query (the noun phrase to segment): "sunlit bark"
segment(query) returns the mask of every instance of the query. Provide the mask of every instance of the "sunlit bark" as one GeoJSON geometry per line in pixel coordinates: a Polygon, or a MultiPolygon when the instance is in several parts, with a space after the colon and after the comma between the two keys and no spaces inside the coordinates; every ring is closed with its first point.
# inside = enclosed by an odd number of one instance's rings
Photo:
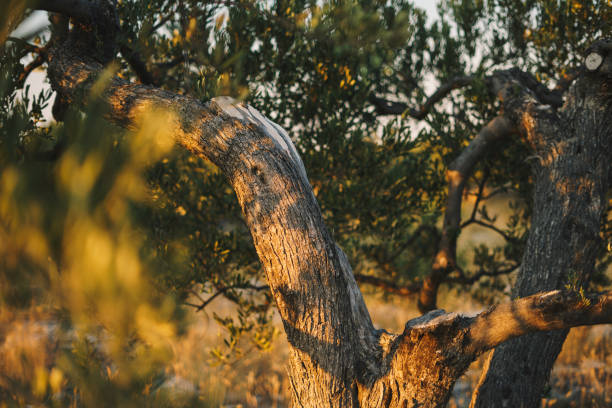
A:
{"type": "MultiPolygon", "coordinates": [[[[531,161],[535,182],[532,223],[526,248],[513,295],[521,297],[541,291],[563,288],[568,283],[580,285],[587,281],[593,269],[601,241],[599,233],[603,214],[607,204],[606,197],[612,145],[612,41],[599,41],[588,54],[608,55],[605,62],[580,77],[567,94],[565,105],[558,111],[540,100],[519,77],[505,74],[500,76],[499,93],[504,105],[505,114],[510,117],[523,134],[533,149],[534,155],[531,161]]],[[[548,380],[552,366],[568,332],[563,330],[549,333],[538,333],[508,342],[496,349],[485,370],[472,400],[472,407],[539,407],[543,388],[548,380]]]]}

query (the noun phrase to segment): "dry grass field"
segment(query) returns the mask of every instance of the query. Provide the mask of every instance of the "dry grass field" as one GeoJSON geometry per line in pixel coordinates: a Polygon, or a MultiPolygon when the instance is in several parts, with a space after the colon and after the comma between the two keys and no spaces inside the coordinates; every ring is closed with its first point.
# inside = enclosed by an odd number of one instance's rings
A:
{"type": "MultiPolygon", "coordinates": [[[[270,351],[263,352],[245,347],[244,356],[230,364],[215,366],[208,351],[219,344],[223,333],[214,320],[203,314],[194,315],[194,324],[184,338],[176,344],[174,364],[171,369],[177,378],[175,390],[177,398],[184,397],[193,392],[199,392],[203,406],[248,407],[289,407],[289,386],[284,366],[287,356],[287,344],[278,321],[279,333],[270,351]]],[[[573,328],[553,371],[549,389],[541,407],[582,407],[603,408],[612,406],[612,327],[608,326],[573,328]]],[[[376,326],[399,332],[407,320],[419,315],[413,304],[402,299],[382,300],[372,297],[367,302],[376,326]]],[[[474,363],[457,383],[449,407],[467,407],[472,390],[479,378],[486,355],[474,363]]],[[[470,313],[482,308],[472,303],[459,307],[457,298],[447,295],[445,308],[470,313]]],[[[230,306],[221,302],[211,306],[220,314],[232,312],[230,306]]]]}
{"type": "MultiPolygon", "coordinates": [[[[166,368],[166,382],[158,389],[169,398],[173,407],[189,406],[206,407],[289,407],[289,386],[285,369],[288,348],[278,317],[275,322],[279,331],[269,351],[257,351],[246,341],[241,346],[242,354],[226,364],[219,364],[210,351],[222,343],[224,331],[211,316],[213,312],[222,315],[234,312],[230,303],[218,299],[204,312],[189,311],[191,323],[187,331],[172,344],[173,357],[166,368]]],[[[612,407],[612,326],[576,328],[572,330],[554,369],[543,407],[612,407]]],[[[0,348],[0,387],[6,394],[0,394],[0,401],[7,398],[6,390],[27,393],[30,386],[35,393],[42,372],[35,367],[51,366],[62,339],[57,339],[55,326],[40,309],[34,308],[26,313],[13,314],[6,312],[1,313],[0,348]]],[[[414,305],[404,299],[381,300],[377,297],[368,297],[367,302],[376,325],[399,332],[407,320],[417,315],[414,305]]],[[[479,377],[485,356],[475,362],[457,383],[449,407],[467,407],[472,390],[479,377]]],[[[444,307],[450,310],[460,310],[471,313],[481,308],[472,303],[459,305],[460,296],[446,294],[444,307]]],[[[45,379],[52,388],[60,389],[65,382],[59,373],[51,370],[45,379]]]]}

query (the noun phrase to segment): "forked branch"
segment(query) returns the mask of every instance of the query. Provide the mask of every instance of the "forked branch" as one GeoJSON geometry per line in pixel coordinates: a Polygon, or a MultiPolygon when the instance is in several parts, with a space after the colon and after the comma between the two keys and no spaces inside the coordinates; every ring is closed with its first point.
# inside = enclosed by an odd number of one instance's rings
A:
{"type": "Polygon", "coordinates": [[[242,284],[238,284],[225,286],[217,289],[217,291],[206,299],[202,298],[198,291],[192,289],[188,292],[197,298],[200,302],[199,304],[195,304],[190,302],[184,302],[185,305],[190,306],[196,308],[196,311],[200,311],[204,309],[218,297],[230,291],[241,290],[250,290],[258,292],[265,290],[269,290],[269,285],[255,285],[248,283],[244,283],[242,284]]]}

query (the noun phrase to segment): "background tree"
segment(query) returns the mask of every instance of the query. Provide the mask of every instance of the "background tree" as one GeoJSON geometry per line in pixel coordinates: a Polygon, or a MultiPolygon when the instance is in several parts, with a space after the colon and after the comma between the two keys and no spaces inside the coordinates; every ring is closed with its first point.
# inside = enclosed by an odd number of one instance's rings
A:
{"type": "MultiPolygon", "coordinates": [[[[441,5],[442,20],[426,27],[424,15],[407,4],[349,3],[333,6],[281,1],[270,8],[250,3],[159,2],[146,6],[139,2],[120,3],[117,45],[125,62],[116,68],[120,77],[158,86],[204,101],[226,93],[246,99],[293,133],[326,222],[355,267],[357,279],[399,294],[418,294],[423,311],[435,308],[437,288],[444,282],[473,283],[481,278],[515,271],[522,257],[529,218],[530,170],[525,164],[528,148],[520,138],[508,138],[508,147],[492,157],[484,157],[492,138],[485,132],[516,127],[499,117],[480,130],[499,111],[491,94],[512,80],[536,95],[539,102],[558,101],[561,96],[534,85],[534,79],[520,72],[492,75],[496,68],[512,64],[547,75],[544,80],[562,78],[563,70],[581,66],[580,52],[595,38],[605,34],[610,5],[587,2],[568,8],[564,4],[535,2],[523,7],[516,3],[449,2],[441,5]],[[507,240],[503,248],[478,248],[471,271],[456,260],[456,241],[461,228],[474,223],[495,230],[507,240]],[[483,203],[497,193],[514,191],[516,215],[505,230],[495,226],[483,203]],[[461,223],[460,210],[464,191],[472,186],[477,199],[470,217],[461,223]],[[421,90],[427,72],[443,84],[436,93],[421,90]],[[409,128],[409,117],[427,121],[428,126],[416,135],[409,128]],[[574,33],[575,43],[557,34],[557,30],[574,33]],[[517,17],[504,31],[507,12],[517,17]],[[481,48],[474,46],[474,38],[486,38],[481,48]],[[446,212],[444,224],[439,228],[436,221],[446,212]],[[556,19],[566,22],[567,27],[549,22],[556,19]],[[500,27],[483,35],[485,27],[500,27]],[[395,113],[396,120],[381,116],[395,113]]],[[[138,222],[143,242],[139,245],[162,292],[170,288],[183,302],[193,289],[211,294],[196,307],[204,307],[217,296],[226,296],[240,305],[240,317],[218,319],[229,328],[231,346],[242,332],[253,330],[258,346],[265,347],[271,295],[265,287],[247,230],[224,176],[204,160],[177,151],[167,154],[166,159],[147,170],[151,194],[129,217],[138,222]]],[[[21,171],[30,171],[39,180],[40,165],[59,169],[59,163],[30,164],[31,155],[42,156],[67,161],[66,146],[81,148],[66,129],[72,114],[66,112],[66,101],[75,98],[70,88],[56,101],[54,114],[66,124],[54,130],[36,131],[31,118],[45,99],[27,108],[5,107],[6,122],[6,147],[21,171]]],[[[14,62],[29,51],[40,55],[23,72],[16,70],[7,75],[7,103],[29,69],[48,60],[53,43],[36,48],[19,41],[4,52],[14,62]]],[[[45,212],[57,226],[40,234],[59,247],[53,255],[62,266],[66,218],[45,212]]],[[[446,391],[435,398],[448,398],[449,386],[480,349],[468,353],[448,376],[446,391]]],[[[409,394],[433,403],[433,397],[412,389],[385,395],[398,404],[409,394]]],[[[555,287],[577,274],[560,267],[555,287]]],[[[67,14],[86,22],[92,16],[85,7],[67,14]]],[[[85,200],[97,203],[112,189],[105,186],[85,200]]],[[[42,196],[24,189],[38,203],[66,201],[42,196]]],[[[116,180],[104,172],[97,173],[95,186],[116,180]]],[[[32,289],[32,285],[5,285],[9,299],[15,288],[32,289]]],[[[32,212],[22,200],[14,201],[28,219],[32,212]]],[[[367,333],[371,326],[361,316],[355,324],[367,333]]],[[[59,1],[50,6],[53,11],[67,12],[59,1]]],[[[63,34],[59,20],[55,38],[61,43],[63,34]]],[[[52,221],[30,220],[37,229],[52,221]]],[[[57,77],[55,86],[59,91],[68,86],[57,77]]],[[[341,254],[333,268],[345,269],[341,254]]],[[[13,210],[7,211],[6,220],[15,220],[13,210]]],[[[354,377],[353,368],[339,377],[354,377]]],[[[129,120],[114,113],[121,125],[129,120]]],[[[338,340],[352,336],[347,333],[338,333],[338,340]]],[[[45,180],[42,185],[54,186],[53,180],[45,180]]],[[[112,41],[102,41],[104,47],[112,47],[112,41]]],[[[339,391],[347,401],[354,397],[339,391]]],[[[22,228],[24,219],[11,227],[22,228]]],[[[538,388],[526,393],[539,396],[538,388]]],[[[330,386],[321,379],[321,390],[330,386]]],[[[65,170],[68,174],[88,173],[65,170]]],[[[86,206],[84,216],[93,211],[86,206]]]]}

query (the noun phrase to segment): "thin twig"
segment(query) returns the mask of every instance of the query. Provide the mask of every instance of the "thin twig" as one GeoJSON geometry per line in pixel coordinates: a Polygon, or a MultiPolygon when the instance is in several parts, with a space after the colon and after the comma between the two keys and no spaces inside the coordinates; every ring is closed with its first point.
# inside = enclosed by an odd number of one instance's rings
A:
{"type": "Polygon", "coordinates": [[[404,296],[408,296],[416,294],[421,288],[422,282],[414,282],[410,284],[403,286],[398,286],[395,282],[370,275],[354,274],[354,276],[357,282],[364,283],[383,289],[386,292],[398,295],[404,296]]]}
{"type": "Polygon", "coordinates": [[[465,285],[469,285],[473,284],[479,280],[483,277],[496,277],[508,274],[513,272],[521,266],[517,264],[513,264],[505,268],[494,271],[487,271],[482,269],[475,273],[469,276],[462,272],[459,277],[448,278],[446,282],[451,283],[456,283],[465,285]]]}
{"type": "Polygon", "coordinates": [[[269,289],[269,285],[264,285],[258,286],[250,284],[239,284],[227,286],[219,289],[215,293],[205,300],[194,291],[190,289],[190,293],[195,294],[202,303],[199,305],[195,305],[190,303],[184,302],[185,305],[196,307],[197,311],[201,311],[220,295],[226,293],[227,291],[239,289],[248,290],[260,291],[264,290],[269,289]]]}
{"type": "Polygon", "coordinates": [[[460,229],[462,229],[472,220],[476,217],[480,202],[482,201],[484,194],[484,189],[485,185],[490,173],[489,174],[488,168],[481,181],[478,184],[478,191],[476,194],[476,199],[473,207],[472,212],[468,220],[460,225],[460,229]]]}
{"type": "Polygon", "coordinates": [[[492,230],[500,235],[507,241],[511,241],[514,239],[513,238],[500,229],[494,225],[483,221],[478,219],[475,219],[470,222],[492,230]]]}
{"type": "Polygon", "coordinates": [[[39,53],[39,54],[45,51],[44,47],[40,47],[30,43],[27,41],[23,39],[15,37],[8,37],[7,40],[16,43],[29,52],[35,53],[39,53]]]}

